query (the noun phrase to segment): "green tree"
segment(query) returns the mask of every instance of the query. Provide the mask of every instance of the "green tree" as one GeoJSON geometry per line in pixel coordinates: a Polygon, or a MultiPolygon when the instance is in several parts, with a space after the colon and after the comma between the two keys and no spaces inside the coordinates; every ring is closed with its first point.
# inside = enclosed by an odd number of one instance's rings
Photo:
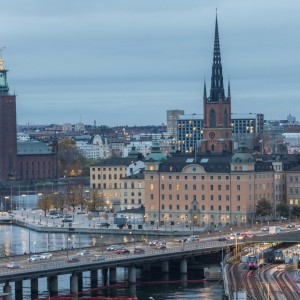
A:
{"type": "Polygon", "coordinates": [[[36,206],[44,211],[44,215],[46,218],[46,212],[50,210],[49,209],[53,207],[53,203],[51,194],[48,193],[44,193],[39,199],[37,204],[38,205],[36,206]]]}
{"type": "Polygon", "coordinates": [[[260,200],[259,200],[256,205],[256,215],[260,217],[270,216],[272,213],[272,206],[270,202],[264,198],[260,200]]]}
{"type": "Polygon", "coordinates": [[[300,216],[300,207],[298,206],[293,206],[291,213],[293,215],[291,216],[298,217],[300,216]]]}
{"type": "Polygon", "coordinates": [[[279,216],[288,218],[289,216],[289,206],[285,203],[279,203],[276,207],[276,211],[279,216]]]}

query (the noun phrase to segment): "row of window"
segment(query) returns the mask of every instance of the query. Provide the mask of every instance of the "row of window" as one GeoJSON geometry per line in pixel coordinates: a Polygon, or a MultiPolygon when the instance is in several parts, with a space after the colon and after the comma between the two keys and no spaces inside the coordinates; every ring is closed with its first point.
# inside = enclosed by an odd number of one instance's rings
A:
{"type": "MultiPolygon", "coordinates": [[[[129,202],[127,198],[124,199],[124,204],[128,204],[129,202]]],[[[136,204],[142,204],[142,200],[140,199],[137,200],[138,203],[136,204]]],[[[130,201],[131,204],[135,204],[135,199],[131,199],[131,203],[130,201]]]]}
{"type": "MultiPolygon", "coordinates": [[[[167,206],[163,204],[162,203],[161,208],[162,210],[169,209],[167,210],[172,211],[173,209],[173,205],[171,205],[171,204],[167,206]]],[[[180,205],[176,205],[173,210],[180,211],[180,205]]],[[[214,211],[216,206],[212,205],[209,207],[210,211],[214,211]]],[[[228,205],[225,206],[225,211],[230,211],[230,206],[228,205]]],[[[190,206],[186,205],[184,206],[184,210],[188,211],[190,206]]],[[[201,208],[202,211],[206,211],[206,206],[204,205],[202,205],[201,208]]],[[[219,205],[216,210],[221,211],[222,211],[222,207],[223,206],[219,205]]],[[[236,211],[241,211],[241,207],[239,206],[237,206],[236,209],[236,211]]]]}
{"type": "MultiPolygon", "coordinates": [[[[121,167],[117,168],[117,167],[112,168],[110,167],[108,168],[104,167],[103,166],[102,171],[108,171],[106,170],[111,171],[112,171],[113,168],[113,171],[117,171],[120,170],[118,171],[126,170],[126,166],[125,168],[121,167]]],[[[95,170],[100,171],[101,171],[101,167],[96,168],[94,167],[93,166],[92,171],[97,171],[95,170]]]]}

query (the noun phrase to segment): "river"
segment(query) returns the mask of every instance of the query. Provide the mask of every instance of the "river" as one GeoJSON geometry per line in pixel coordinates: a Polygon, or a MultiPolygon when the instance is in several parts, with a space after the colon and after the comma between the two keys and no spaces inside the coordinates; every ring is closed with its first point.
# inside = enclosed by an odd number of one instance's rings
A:
{"type": "MultiPolygon", "coordinates": [[[[130,297],[133,288],[139,300],[148,300],[150,296],[157,300],[161,300],[174,299],[178,300],[189,299],[203,299],[222,300],[223,286],[222,282],[201,282],[197,280],[203,279],[203,271],[199,270],[189,271],[188,275],[184,277],[177,272],[172,272],[167,276],[158,271],[151,271],[150,274],[145,275],[138,271],[137,274],[137,285],[129,287],[127,279],[127,269],[122,268],[118,268],[117,273],[118,287],[108,288],[98,291],[98,295],[113,296],[125,296],[130,297]],[[183,279],[188,281],[182,281],[183,279]]],[[[79,248],[87,246],[108,244],[114,242],[125,242],[131,237],[118,235],[112,236],[111,234],[103,235],[102,240],[100,235],[73,234],[68,236],[65,234],[51,234],[34,232],[14,225],[0,225],[0,256],[9,256],[19,254],[28,253],[29,249],[33,252],[51,251],[69,247],[79,248]]],[[[69,289],[70,275],[59,275],[58,280],[59,294],[65,294],[69,293],[69,289]]],[[[48,294],[47,289],[46,277],[39,279],[39,297],[47,297],[48,294]]],[[[30,281],[23,281],[23,290],[24,300],[30,299],[30,281]]],[[[90,286],[90,272],[83,272],[83,289],[88,290],[90,286]]],[[[103,286],[103,280],[101,272],[99,270],[99,286],[103,286]]],[[[4,287],[2,283],[1,289],[4,287]]],[[[12,283],[13,291],[14,287],[12,283]]]]}

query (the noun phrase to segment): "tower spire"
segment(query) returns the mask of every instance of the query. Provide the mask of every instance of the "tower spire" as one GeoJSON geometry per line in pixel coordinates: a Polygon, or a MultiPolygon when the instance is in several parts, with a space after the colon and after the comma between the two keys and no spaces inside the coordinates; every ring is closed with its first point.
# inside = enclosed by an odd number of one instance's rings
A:
{"type": "Polygon", "coordinates": [[[216,12],[215,28],[214,45],[213,62],[212,69],[211,84],[210,97],[209,101],[212,102],[218,102],[221,97],[222,101],[226,101],[223,84],[222,66],[221,61],[221,56],[220,47],[219,36],[218,23],[217,14],[216,12]]]}
{"type": "Polygon", "coordinates": [[[206,99],[207,99],[206,85],[206,80],[204,76],[204,91],[203,98],[206,99]]]}
{"type": "Polygon", "coordinates": [[[228,78],[228,92],[227,97],[230,98],[231,98],[231,94],[230,85],[230,78],[228,78]]]}

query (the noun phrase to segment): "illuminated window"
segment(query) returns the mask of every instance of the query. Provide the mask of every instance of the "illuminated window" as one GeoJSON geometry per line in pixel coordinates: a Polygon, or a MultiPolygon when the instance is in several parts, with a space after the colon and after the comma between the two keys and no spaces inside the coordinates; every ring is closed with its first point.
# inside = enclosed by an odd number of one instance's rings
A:
{"type": "Polygon", "coordinates": [[[176,188],[177,191],[180,190],[180,185],[178,184],[177,183],[176,188]]]}
{"type": "Polygon", "coordinates": [[[150,184],[150,190],[154,190],[154,185],[152,184],[150,184]]]}

